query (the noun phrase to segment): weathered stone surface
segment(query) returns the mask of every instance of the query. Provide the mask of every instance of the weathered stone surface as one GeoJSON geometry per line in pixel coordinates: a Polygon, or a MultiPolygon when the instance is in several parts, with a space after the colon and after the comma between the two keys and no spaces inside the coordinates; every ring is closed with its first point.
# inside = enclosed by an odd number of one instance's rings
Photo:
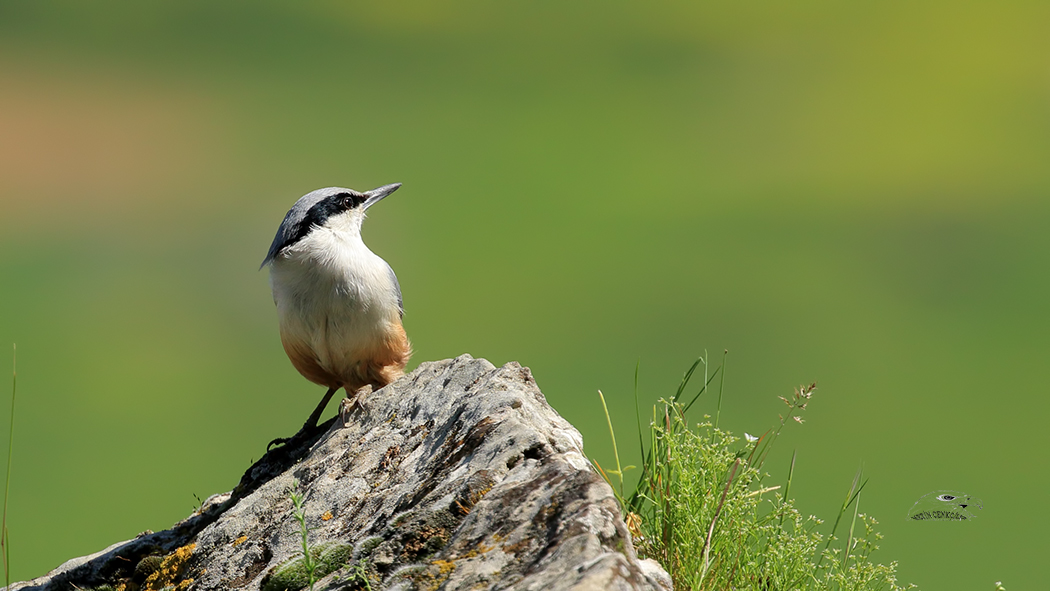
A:
{"type": "MultiPolygon", "coordinates": [[[[528,370],[513,362],[501,368],[465,355],[456,359],[424,364],[400,381],[369,395],[365,407],[354,412],[345,426],[335,418],[328,428],[310,440],[272,451],[249,470],[234,491],[208,499],[202,511],[164,532],[151,533],[66,564],[37,580],[12,585],[12,589],[64,590],[131,581],[136,567],[145,556],[171,556],[180,547],[187,561],[168,560],[165,578],[134,582],[155,588],[171,584],[194,590],[243,589],[281,589],[296,577],[290,561],[302,556],[301,532],[289,493],[298,482],[310,531],[308,540],[328,572],[314,585],[317,590],[364,589],[366,576],[372,589],[664,589],[669,579],[656,565],[638,562],[611,490],[584,458],[580,434],[547,404],[528,370]]],[[[155,559],[137,575],[140,579],[157,567],[155,559]]]]}

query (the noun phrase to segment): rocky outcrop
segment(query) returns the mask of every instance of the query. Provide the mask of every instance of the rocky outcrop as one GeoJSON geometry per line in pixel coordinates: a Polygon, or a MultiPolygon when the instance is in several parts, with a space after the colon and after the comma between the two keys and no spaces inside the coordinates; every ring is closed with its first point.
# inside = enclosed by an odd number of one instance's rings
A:
{"type": "Polygon", "coordinates": [[[210,498],[198,512],[165,532],[149,533],[71,562],[36,580],[12,585],[12,590],[55,590],[113,588],[217,590],[230,589],[276,591],[306,587],[310,579],[303,551],[303,522],[317,590],[354,589],[664,589],[670,578],[654,563],[637,559],[611,489],[588,465],[579,433],[547,404],[528,369],[511,362],[501,368],[465,355],[455,359],[423,364],[406,377],[374,393],[344,421],[337,417],[312,436],[271,451],[247,471],[235,491],[210,498]],[[299,521],[293,495],[299,496],[299,521]]]}

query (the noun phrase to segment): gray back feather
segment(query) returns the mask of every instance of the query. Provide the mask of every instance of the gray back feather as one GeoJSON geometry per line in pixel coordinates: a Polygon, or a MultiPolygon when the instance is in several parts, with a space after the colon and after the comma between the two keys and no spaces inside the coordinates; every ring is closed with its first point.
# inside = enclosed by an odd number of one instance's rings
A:
{"type": "Polygon", "coordinates": [[[389,276],[394,286],[396,295],[399,313],[399,317],[403,318],[404,312],[403,300],[399,282],[393,270],[388,263],[386,265],[389,276]]]}

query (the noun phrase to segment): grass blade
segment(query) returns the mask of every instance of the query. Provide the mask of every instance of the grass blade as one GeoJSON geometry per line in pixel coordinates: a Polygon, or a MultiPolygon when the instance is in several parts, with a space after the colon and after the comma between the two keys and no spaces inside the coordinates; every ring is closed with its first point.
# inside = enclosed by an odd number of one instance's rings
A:
{"type": "Polygon", "coordinates": [[[692,375],[698,366],[702,363],[706,364],[706,360],[702,356],[697,359],[685,373],[681,382],[671,402],[677,402],[690,380],[692,375]]]}
{"type": "Polygon", "coordinates": [[[640,420],[640,412],[638,392],[638,384],[640,365],[640,360],[636,363],[636,367],[634,375],[634,397],[636,412],[636,419],[640,449],[640,457],[644,458],[646,457],[643,437],[643,433],[640,420]]]}
{"type": "Polygon", "coordinates": [[[726,497],[740,463],[740,459],[738,457],[734,463],[721,496],[721,498],[713,517],[708,531],[703,550],[703,570],[700,577],[701,582],[704,579],[710,566],[709,557],[711,542],[718,519],[725,502],[726,497]]]}
{"type": "Polygon", "coordinates": [[[16,354],[17,352],[16,345],[13,345],[12,376],[12,390],[8,453],[2,525],[0,525],[0,551],[2,551],[6,585],[10,588],[10,559],[9,555],[10,549],[8,531],[6,520],[7,516],[12,459],[15,400],[17,385],[16,354]]]}
{"type": "MultiPolygon", "coordinates": [[[[845,501],[839,511],[832,529],[828,536],[824,549],[825,551],[829,548],[842,517],[848,508],[859,495],[861,491],[867,483],[867,478],[858,488],[858,483],[862,474],[862,468],[859,468],[851,485],[850,489],[847,493],[845,501]]],[[[818,569],[824,557],[823,551],[816,565],[818,569]]]]}
{"type": "Polygon", "coordinates": [[[846,567],[854,537],[855,525],[859,510],[860,498],[860,494],[859,490],[856,497],[857,501],[854,507],[854,512],[847,540],[843,554],[843,567],[846,567]]]}
{"type": "Polygon", "coordinates": [[[721,369],[721,366],[717,368],[705,382],[705,385],[701,389],[685,407],[683,408],[682,413],[683,414],[688,411],[691,407],[698,399],[707,389],[708,385],[713,381],[716,376],[718,376],[721,369]]]}
{"type": "Polygon", "coordinates": [[[721,375],[718,399],[714,424],[714,428],[717,429],[719,425],[720,412],[721,408],[724,386],[726,360],[728,352],[726,348],[724,351],[722,364],[718,368],[722,370],[721,375]]]}
{"type": "MultiPolygon", "coordinates": [[[[790,499],[790,492],[796,460],[797,450],[793,451],[791,460],[783,497],[785,503],[790,499]]],[[[781,528],[783,527],[783,523],[786,513],[781,511],[780,520],[779,520],[781,528]]]]}
{"type": "Polygon", "coordinates": [[[608,411],[607,405],[602,392],[599,389],[598,392],[606,418],[612,442],[616,467],[616,474],[619,480],[619,493],[618,498],[623,504],[623,473],[618,454],[618,448],[616,443],[614,430],[611,422],[611,418],[608,411]]]}

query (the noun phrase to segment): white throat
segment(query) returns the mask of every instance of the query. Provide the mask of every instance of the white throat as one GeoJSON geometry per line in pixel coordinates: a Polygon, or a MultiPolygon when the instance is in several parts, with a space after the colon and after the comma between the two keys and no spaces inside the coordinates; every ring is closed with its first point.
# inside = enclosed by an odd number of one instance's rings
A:
{"type": "Polygon", "coordinates": [[[282,335],[310,343],[322,366],[331,366],[346,356],[345,352],[372,346],[385,335],[389,323],[400,323],[400,308],[393,274],[386,262],[366,247],[359,234],[364,212],[349,213],[329,218],[325,226],[316,228],[273,260],[271,267],[271,285],[278,312],[282,335]]]}

